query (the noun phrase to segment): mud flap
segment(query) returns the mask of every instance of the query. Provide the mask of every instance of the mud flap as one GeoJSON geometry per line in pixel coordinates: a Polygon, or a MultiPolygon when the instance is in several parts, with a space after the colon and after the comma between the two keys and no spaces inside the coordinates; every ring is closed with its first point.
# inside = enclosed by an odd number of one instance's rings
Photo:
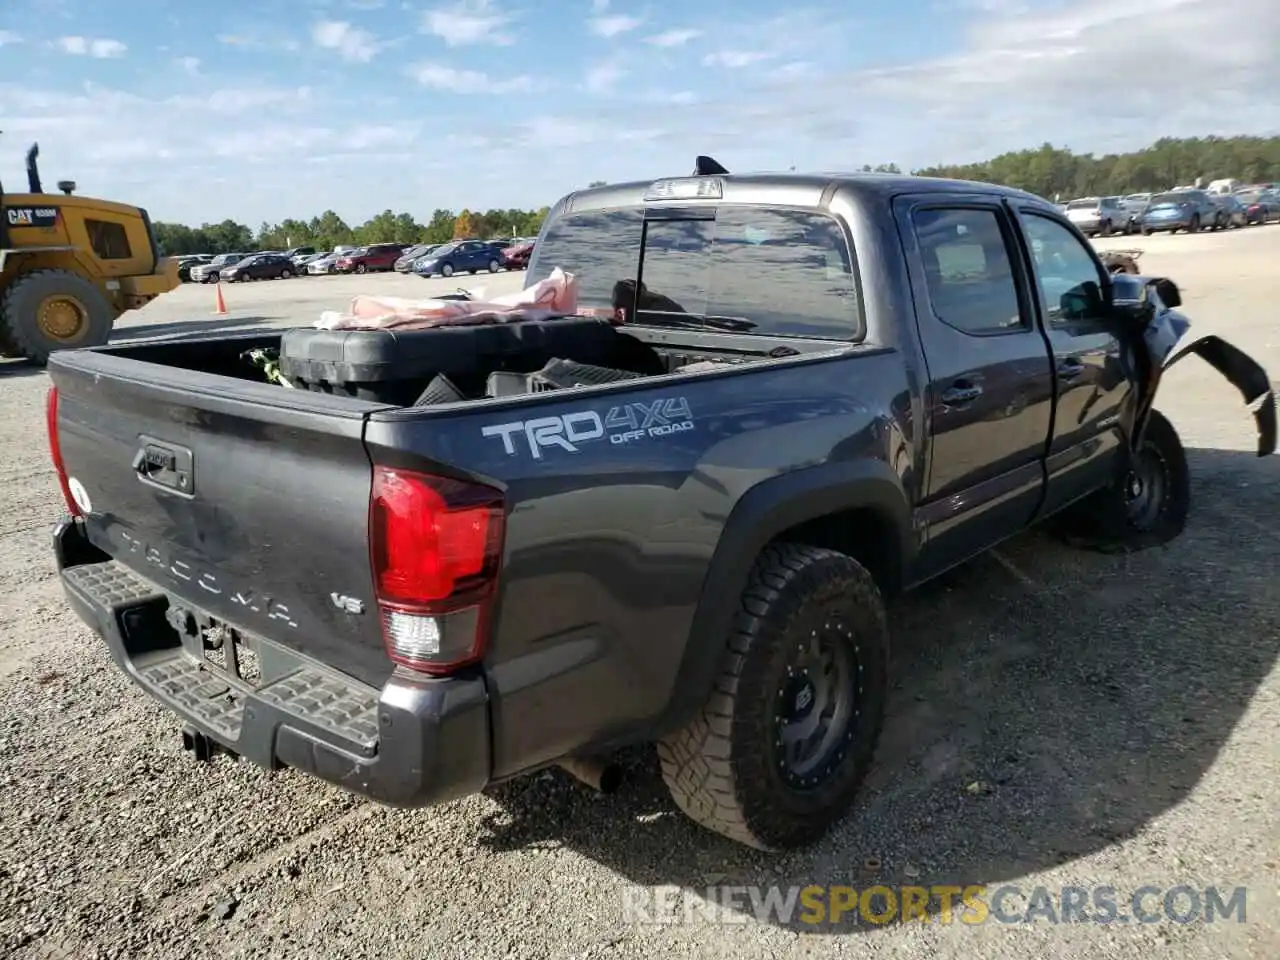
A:
{"type": "Polygon", "coordinates": [[[1276,448],[1276,408],[1274,391],[1266,372],[1254,359],[1218,336],[1206,335],[1193,340],[1167,355],[1162,364],[1162,373],[1183,358],[1193,353],[1199,356],[1213,367],[1241,393],[1255,420],[1258,440],[1257,456],[1263,457],[1273,454],[1276,448]]]}

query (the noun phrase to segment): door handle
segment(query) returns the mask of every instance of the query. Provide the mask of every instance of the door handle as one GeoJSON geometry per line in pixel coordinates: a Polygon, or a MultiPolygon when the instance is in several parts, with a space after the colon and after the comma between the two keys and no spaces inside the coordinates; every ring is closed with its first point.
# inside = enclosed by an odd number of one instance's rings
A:
{"type": "Polygon", "coordinates": [[[942,393],[940,399],[944,405],[954,407],[971,403],[979,398],[983,392],[982,388],[966,380],[958,380],[942,393]]]}
{"type": "Polygon", "coordinates": [[[1084,364],[1077,359],[1071,358],[1067,358],[1057,364],[1057,375],[1059,379],[1069,381],[1077,378],[1083,374],[1086,368],[1084,364]]]}

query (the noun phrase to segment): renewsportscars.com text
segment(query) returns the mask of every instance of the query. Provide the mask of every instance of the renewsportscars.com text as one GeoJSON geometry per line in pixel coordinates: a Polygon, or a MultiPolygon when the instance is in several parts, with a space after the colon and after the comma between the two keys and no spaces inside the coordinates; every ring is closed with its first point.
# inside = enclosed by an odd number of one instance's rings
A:
{"type": "Polygon", "coordinates": [[[623,921],[642,924],[743,923],[753,920],[782,925],[840,926],[900,923],[983,924],[1079,923],[1122,924],[1246,922],[1247,890],[1243,887],[1142,886],[1128,893],[1109,886],[1062,888],[970,885],[870,886],[863,887],[810,885],[802,887],[716,886],[697,892],[673,886],[627,887],[622,890],[623,921]]]}

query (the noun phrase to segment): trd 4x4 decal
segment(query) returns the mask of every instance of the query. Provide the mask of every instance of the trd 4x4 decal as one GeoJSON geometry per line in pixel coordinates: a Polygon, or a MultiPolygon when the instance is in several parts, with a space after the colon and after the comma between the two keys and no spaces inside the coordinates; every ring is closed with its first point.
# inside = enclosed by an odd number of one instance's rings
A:
{"type": "Polygon", "coordinates": [[[524,446],[534,460],[543,460],[545,450],[557,449],[576,454],[582,444],[607,438],[612,445],[624,445],[647,439],[658,438],[694,429],[695,424],[687,399],[683,396],[611,406],[603,416],[595,409],[490,425],[482,428],[481,433],[486,438],[500,437],[507,455],[517,455],[524,446]]]}

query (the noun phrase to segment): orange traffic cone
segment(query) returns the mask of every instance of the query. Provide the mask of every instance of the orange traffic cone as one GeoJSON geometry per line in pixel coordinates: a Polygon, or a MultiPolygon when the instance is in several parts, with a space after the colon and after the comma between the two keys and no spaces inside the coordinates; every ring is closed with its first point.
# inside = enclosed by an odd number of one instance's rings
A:
{"type": "Polygon", "coordinates": [[[216,303],[214,315],[226,315],[228,312],[225,302],[220,281],[216,283],[216,303]]]}

